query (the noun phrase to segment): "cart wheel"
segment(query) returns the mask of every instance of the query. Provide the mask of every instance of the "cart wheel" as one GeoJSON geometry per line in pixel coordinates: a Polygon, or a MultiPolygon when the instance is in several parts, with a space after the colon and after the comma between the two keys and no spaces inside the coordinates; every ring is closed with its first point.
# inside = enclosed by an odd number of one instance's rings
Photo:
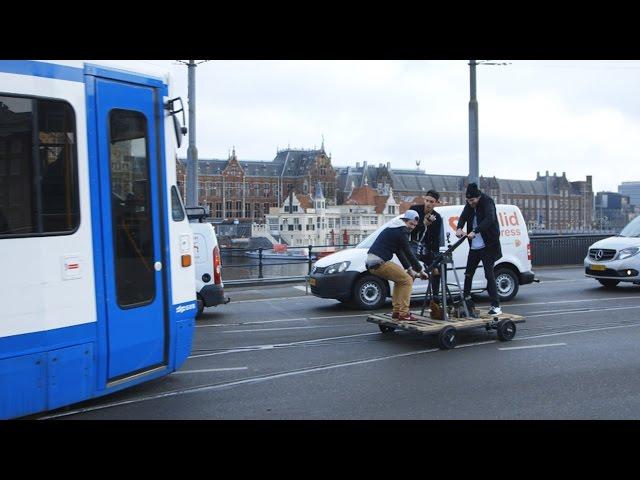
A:
{"type": "Polygon", "coordinates": [[[456,339],[457,332],[455,328],[451,326],[446,326],[439,334],[439,344],[441,349],[451,349],[455,346],[457,338],[456,339]]]}
{"type": "Polygon", "coordinates": [[[393,332],[395,331],[395,327],[392,327],[384,325],[379,324],[379,328],[382,333],[388,333],[393,332]]]}
{"type": "Polygon", "coordinates": [[[510,320],[502,320],[498,323],[497,330],[497,335],[500,341],[508,341],[514,338],[516,331],[516,326],[514,322],[510,320]]]}

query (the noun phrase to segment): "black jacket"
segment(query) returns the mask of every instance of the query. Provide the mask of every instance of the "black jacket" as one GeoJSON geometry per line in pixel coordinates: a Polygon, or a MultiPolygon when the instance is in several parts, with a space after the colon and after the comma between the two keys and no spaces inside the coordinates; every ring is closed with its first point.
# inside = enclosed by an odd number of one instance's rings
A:
{"type": "Polygon", "coordinates": [[[406,227],[388,227],[383,230],[376,239],[368,251],[368,252],[376,255],[386,261],[390,261],[395,253],[405,269],[412,267],[414,271],[418,272],[422,271],[422,267],[409,245],[409,236],[406,227]]]}
{"type": "Polygon", "coordinates": [[[419,213],[420,217],[418,226],[410,233],[410,241],[419,242],[421,238],[423,243],[426,247],[427,251],[434,253],[439,253],[439,247],[444,245],[444,238],[443,221],[441,215],[433,209],[432,214],[437,218],[432,224],[427,227],[424,223],[425,212],[424,211],[424,204],[413,205],[409,208],[419,213]],[[426,234],[423,235],[426,228],[426,234]]]}
{"type": "MultiPolygon", "coordinates": [[[[469,204],[466,204],[458,221],[457,229],[462,229],[465,224],[467,225],[467,233],[472,232],[473,220],[474,216],[477,215],[477,226],[474,230],[475,233],[480,233],[487,248],[491,250],[496,254],[498,258],[502,256],[500,241],[500,229],[495,204],[491,197],[483,193],[481,193],[479,202],[474,210],[469,204]]],[[[471,239],[469,243],[471,246],[471,239]]]]}

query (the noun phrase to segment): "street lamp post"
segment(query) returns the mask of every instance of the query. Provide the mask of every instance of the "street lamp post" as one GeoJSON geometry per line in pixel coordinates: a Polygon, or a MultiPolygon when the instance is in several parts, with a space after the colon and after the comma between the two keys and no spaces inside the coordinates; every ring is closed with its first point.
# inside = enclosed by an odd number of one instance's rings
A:
{"type": "Polygon", "coordinates": [[[478,121],[478,104],[476,96],[476,60],[470,60],[470,90],[469,113],[469,183],[479,183],[479,152],[478,121]]]}
{"type": "Polygon", "coordinates": [[[479,184],[479,136],[478,113],[478,104],[476,94],[476,65],[510,65],[510,62],[494,62],[471,60],[469,61],[470,71],[470,90],[469,113],[469,183],[474,183],[479,184]]]}

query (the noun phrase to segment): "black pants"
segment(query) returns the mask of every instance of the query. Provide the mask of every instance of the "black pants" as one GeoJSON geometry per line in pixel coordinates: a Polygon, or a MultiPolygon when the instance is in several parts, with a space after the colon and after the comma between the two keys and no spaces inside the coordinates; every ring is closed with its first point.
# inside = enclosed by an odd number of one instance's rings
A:
{"type": "MultiPolygon", "coordinates": [[[[436,275],[432,273],[430,275],[430,279],[432,287],[433,294],[434,296],[438,295],[440,287],[441,280],[441,265],[439,265],[436,267],[440,273],[440,274],[436,275]]],[[[433,252],[428,251],[423,255],[418,258],[424,263],[425,267],[429,266],[433,260],[435,255],[434,256],[433,252]]]]}
{"type": "Polygon", "coordinates": [[[487,280],[487,290],[492,302],[492,306],[499,307],[499,302],[494,272],[494,263],[496,259],[494,253],[486,248],[475,250],[471,249],[470,248],[465,272],[464,293],[465,297],[469,296],[472,284],[473,277],[480,261],[482,261],[486,280],[487,280]]]}

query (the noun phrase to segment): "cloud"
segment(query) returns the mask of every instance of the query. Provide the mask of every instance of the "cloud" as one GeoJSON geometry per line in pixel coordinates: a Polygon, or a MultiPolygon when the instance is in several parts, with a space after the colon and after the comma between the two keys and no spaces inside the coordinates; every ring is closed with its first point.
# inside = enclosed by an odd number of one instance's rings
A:
{"type": "MultiPolygon", "coordinates": [[[[469,139],[468,135],[469,69],[466,61],[211,61],[197,66],[197,145],[200,158],[224,158],[233,145],[241,159],[272,160],[278,147],[319,147],[322,135],[336,165],[354,165],[365,160],[372,164],[391,162],[394,168],[415,168],[416,159],[430,173],[466,175],[468,171],[469,139]]],[[[595,189],[615,190],[622,180],[640,180],[636,157],[640,128],[640,101],[635,91],[640,81],[640,62],[603,62],[513,61],[508,67],[478,66],[477,82],[479,107],[480,157],[480,174],[504,178],[533,179],[537,171],[565,172],[570,180],[584,180],[586,175],[593,175],[595,189]]],[[[177,93],[187,100],[187,68],[167,61],[151,61],[172,68],[177,93]]],[[[179,154],[186,157],[186,145],[179,154]]]]}

